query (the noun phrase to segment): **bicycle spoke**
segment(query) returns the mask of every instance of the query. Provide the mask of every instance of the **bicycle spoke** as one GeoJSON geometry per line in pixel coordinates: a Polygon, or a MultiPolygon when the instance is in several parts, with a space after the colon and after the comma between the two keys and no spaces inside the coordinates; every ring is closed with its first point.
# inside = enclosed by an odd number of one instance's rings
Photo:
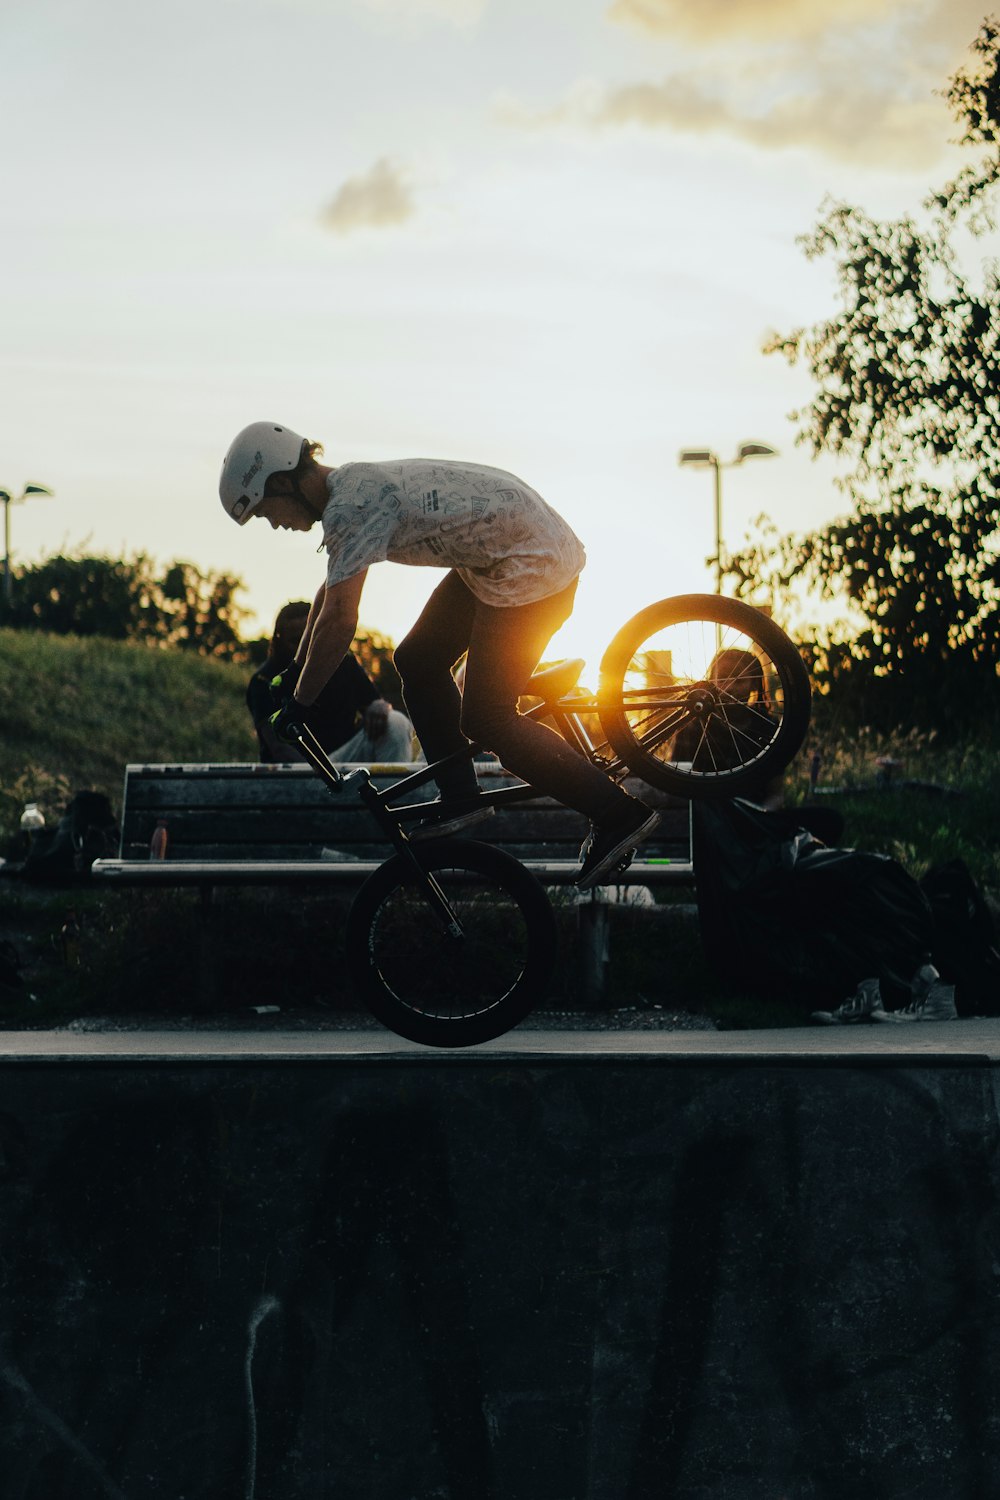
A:
{"type": "Polygon", "coordinates": [[[505,851],[478,842],[442,839],[421,851],[422,868],[442,887],[461,933],[447,932],[427,901],[428,885],[402,855],[388,861],[367,880],[353,903],[347,926],[347,953],[350,970],[373,1013],[400,1036],[428,1045],[447,1047],[474,1045],[500,1035],[523,1018],[547,987],[556,953],[556,931],[551,905],[542,887],[522,865],[505,851]]]}
{"type": "Polygon", "coordinates": [[[484,878],[474,885],[468,872],[436,871],[462,929],[461,937],[450,936],[429,913],[424,893],[415,886],[401,886],[382,904],[369,936],[371,958],[386,986],[400,1001],[426,1017],[457,1020],[471,1018],[495,1007],[520,980],[528,940],[524,918],[516,902],[504,891],[484,878]]]}
{"type": "Polygon", "coordinates": [[[726,786],[750,789],[753,777],[788,759],[784,745],[800,741],[808,720],[808,683],[800,659],[788,639],[762,615],[734,601],[711,596],[690,596],[676,601],[666,600],[641,612],[619,632],[602,661],[600,699],[604,727],[612,744],[637,773],[668,789],[681,790],[688,782],[692,794],[723,795],[726,786]],[[795,687],[794,721],[786,727],[789,705],[786,696],[790,684],[795,687]]]}

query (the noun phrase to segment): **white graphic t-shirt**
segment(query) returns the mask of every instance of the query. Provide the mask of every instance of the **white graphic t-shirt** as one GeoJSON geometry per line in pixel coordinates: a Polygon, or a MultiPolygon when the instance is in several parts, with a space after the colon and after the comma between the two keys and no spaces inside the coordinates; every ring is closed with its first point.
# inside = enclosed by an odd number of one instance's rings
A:
{"type": "Polygon", "coordinates": [[[329,554],[327,582],[332,587],[382,560],[455,569],[476,597],[492,606],[510,607],[547,598],[568,586],[585,565],[585,549],[569,526],[535,491],[514,476],[499,469],[462,462],[411,459],[376,463],[350,463],[333,470],[327,480],[329,499],[322,516],[324,544],[329,554]]]}

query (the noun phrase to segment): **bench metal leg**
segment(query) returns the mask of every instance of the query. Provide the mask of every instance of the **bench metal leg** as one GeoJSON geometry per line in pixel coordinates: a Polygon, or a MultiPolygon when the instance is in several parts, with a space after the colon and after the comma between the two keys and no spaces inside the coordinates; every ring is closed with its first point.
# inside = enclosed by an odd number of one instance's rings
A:
{"type": "Polygon", "coordinates": [[[199,1008],[206,1011],[211,1010],[217,1001],[218,995],[216,959],[216,946],[213,940],[214,887],[210,885],[199,886],[197,978],[197,1000],[199,1008]]]}
{"type": "Polygon", "coordinates": [[[606,1001],[608,972],[610,963],[610,905],[602,888],[595,888],[577,898],[577,963],[579,1000],[582,1009],[600,1009],[606,1001]]]}

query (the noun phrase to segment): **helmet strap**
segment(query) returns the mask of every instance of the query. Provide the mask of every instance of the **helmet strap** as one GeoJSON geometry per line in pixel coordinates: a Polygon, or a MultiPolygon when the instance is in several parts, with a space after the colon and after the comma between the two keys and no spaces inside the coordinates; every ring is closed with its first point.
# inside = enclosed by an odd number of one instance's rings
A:
{"type": "Polygon", "coordinates": [[[308,512],[311,522],[318,520],[322,514],[322,509],[316,510],[314,503],[303,493],[298,477],[293,473],[271,475],[271,479],[279,478],[288,482],[290,488],[275,492],[275,498],[287,498],[295,500],[308,512]]]}

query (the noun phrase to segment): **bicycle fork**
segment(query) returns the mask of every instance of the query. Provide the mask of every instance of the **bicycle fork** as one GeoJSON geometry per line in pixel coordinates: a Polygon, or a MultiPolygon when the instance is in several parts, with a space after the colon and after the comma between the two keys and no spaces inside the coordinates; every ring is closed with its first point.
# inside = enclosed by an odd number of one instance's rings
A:
{"type": "Polygon", "coordinates": [[[422,866],[410,840],[395,817],[387,811],[381,795],[372,783],[368,768],[358,768],[345,776],[330,759],[308,726],[302,723],[287,726],[286,734],[331,789],[338,794],[352,786],[398,852],[406,858],[435,918],[439,921],[446,935],[457,940],[464,936],[464,928],[435,875],[422,866]]]}
{"type": "Polygon", "coordinates": [[[407,859],[417,883],[423,891],[433,915],[441,924],[447,936],[458,940],[464,936],[464,928],[450,904],[444,891],[433,872],[423,867],[409,838],[398,822],[386,808],[379,791],[373,786],[368,769],[359,769],[340,779],[344,786],[356,778],[358,795],[390,839],[397,851],[407,859]]]}

